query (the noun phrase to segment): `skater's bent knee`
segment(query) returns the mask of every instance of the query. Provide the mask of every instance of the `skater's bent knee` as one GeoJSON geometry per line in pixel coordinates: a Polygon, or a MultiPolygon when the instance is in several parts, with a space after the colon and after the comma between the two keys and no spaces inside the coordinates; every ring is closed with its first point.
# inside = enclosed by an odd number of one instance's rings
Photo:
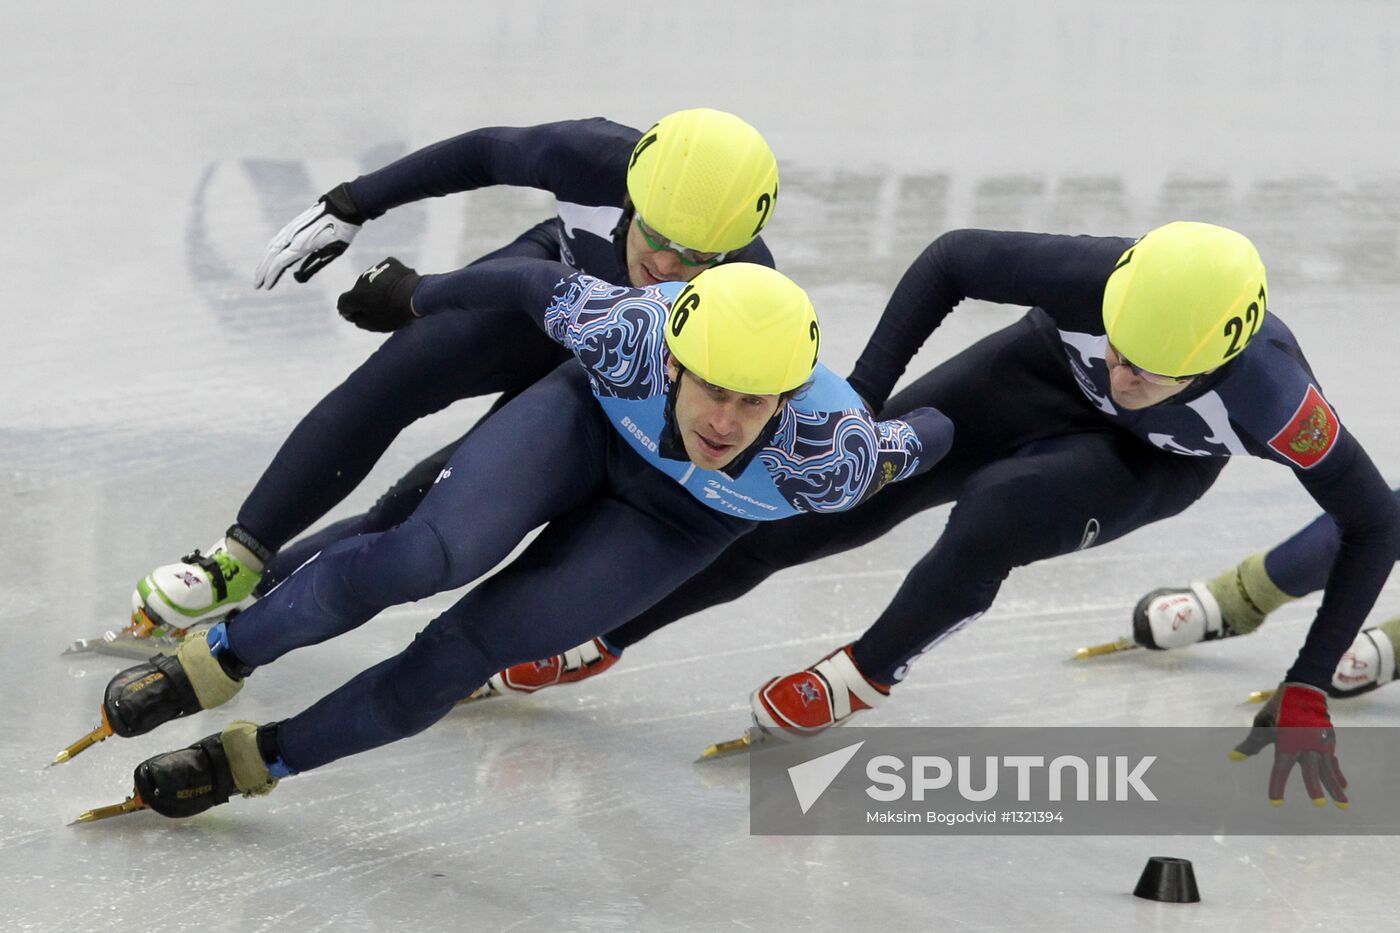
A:
{"type": "Polygon", "coordinates": [[[426,716],[430,721],[444,710],[464,698],[500,667],[478,643],[465,625],[440,617],[419,634],[390,667],[384,682],[384,712],[395,719],[397,725],[409,726],[426,716]]]}
{"type": "Polygon", "coordinates": [[[352,583],[358,590],[373,589],[392,593],[391,603],[418,600],[461,584],[454,579],[450,547],[427,521],[411,517],[388,532],[364,536],[364,546],[354,563],[352,583]]]}

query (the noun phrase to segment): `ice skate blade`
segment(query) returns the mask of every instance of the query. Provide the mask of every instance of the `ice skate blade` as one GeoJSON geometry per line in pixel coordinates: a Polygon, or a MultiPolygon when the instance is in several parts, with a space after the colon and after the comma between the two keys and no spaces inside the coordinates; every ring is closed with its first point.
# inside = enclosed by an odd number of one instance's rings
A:
{"type": "Polygon", "coordinates": [[[93,653],[142,660],[146,660],[157,654],[173,655],[178,649],[178,640],[160,636],[152,637],[136,637],[127,632],[110,631],[99,637],[74,640],[61,654],[66,655],[93,653]]]}
{"type": "Polygon", "coordinates": [[[109,724],[104,710],[102,716],[102,724],[57,754],[47,767],[51,767],[67,762],[93,745],[102,741],[114,734],[109,724]]]}
{"type": "Polygon", "coordinates": [[[1247,698],[1246,702],[1250,704],[1258,704],[1267,702],[1272,698],[1276,691],[1275,689],[1267,689],[1251,692],[1247,698]]]}
{"type": "Polygon", "coordinates": [[[1137,649],[1141,647],[1130,637],[1124,637],[1112,642],[1082,647],[1076,650],[1073,655],[1073,660],[1082,660],[1108,654],[1137,649]]]}
{"type": "Polygon", "coordinates": [[[700,756],[696,761],[697,763],[715,760],[749,752],[755,745],[760,744],[765,740],[763,734],[754,729],[750,729],[742,736],[738,738],[713,744],[704,749],[700,756]]]}
{"type": "Polygon", "coordinates": [[[92,809],[85,811],[68,825],[75,825],[94,822],[143,810],[146,806],[137,793],[133,791],[133,794],[121,803],[92,809]]]}
{"type": "Polygon", "coordinates": [[[67,655],[85,653],[91,653],[98,650],[98,645],[104,641],[103,637],[98,638],[76,639],[61,653],[67,655]]]}

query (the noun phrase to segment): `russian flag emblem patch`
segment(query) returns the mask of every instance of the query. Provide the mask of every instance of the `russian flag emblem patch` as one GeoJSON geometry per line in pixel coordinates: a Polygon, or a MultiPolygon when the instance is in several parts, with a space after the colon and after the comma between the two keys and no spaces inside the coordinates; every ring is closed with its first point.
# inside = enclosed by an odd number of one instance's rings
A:
{"type": "Polygon", "coordinates": [[[1269,445],[1282,456],[1303,468],[1310,468],[1324,459],[1333,447],[1340,432],[1340,426],[1334,412],[1315,385],[1310,384],[1304,398],[1286,426],[1269,441],[1269,445]]]}

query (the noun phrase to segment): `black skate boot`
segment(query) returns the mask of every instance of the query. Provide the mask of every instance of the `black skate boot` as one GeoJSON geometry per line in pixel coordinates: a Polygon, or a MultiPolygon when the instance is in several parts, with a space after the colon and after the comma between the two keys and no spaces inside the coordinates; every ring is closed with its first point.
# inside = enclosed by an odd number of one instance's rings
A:
{"type": "Polygon", "coordinates": [[[147,662],[124,670],[108,683],[101,708],[101,724],[56,755],[52,764],[61,764],[114,734],[124,737],[141,735],[168,721],[225,703],[241,689],[243,680],[253,669],[239,660],[229,647],[225,623],[219,623],[207,631],[185,639],[174,656],[156,655],[147,662]]]}
{"type": "Polygon", "coordinates": [[[224,625],[220,623],[206,633],[200,633],[182,642],[175,656],[157,655],[146,662],[120,672],[107,686],[102,709],[105,719],[114,734],[125,737],[141,735],[164,723],[226,702],[241,689],[243,678],[252,670],[233,659],[228,651],[224,625]]]}
{"type": "Polygon", "coordinates": [[[194,816],[229,800],[232,795],[255,796],[267,794],[277,785],[258,749],[256,724],[240,720],[220,733],[209,736],[187,748],[154,756],[136,767],[134,777],[136,794],[145,806],[166,817],[179,818],[194,816]]]}
{"type": "Polygon", "coordinates": [[[187,676],[177,658],[164,655],[156,655],[146,662],[122,671],[112,679],[107,686],[102,707],[104,718],[114,734],[124,737],[141,735],[164,723],[202,709],[187,676]]]}

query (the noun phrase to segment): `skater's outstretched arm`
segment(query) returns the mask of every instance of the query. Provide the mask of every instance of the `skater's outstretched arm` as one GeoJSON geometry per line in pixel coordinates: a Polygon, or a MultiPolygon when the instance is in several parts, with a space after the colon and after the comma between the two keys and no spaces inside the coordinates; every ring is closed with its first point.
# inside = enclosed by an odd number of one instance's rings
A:
{"type": "Polygon", "coordinates": [[[940,236],[918,256],[901,279],[884,310],[848,381],[875,410],[882,408],[908,364],[943,319],[964,299],[1044,308],[1098,306],[1102,301],[1104,284],[1116,258],[1133,242],[1129,239],[959,229],[940,236]]]}
{"type": "Polygon", "coordinates": [[[399,206],[420,200],[496,185],[533,187],[551,191],[562,201],[589,204],[620,202],[625,192],[625,174],[629,154],[640,134],[637,130],[597,118],[524,127],[491,127],[470,131],[426,147],[349,182],[339,184],[274,235],[254,276],[255,288],[272,289],[287,270],[295,265],[294,279],[304,283],[347,249],[364,224],[399,206]]]}

